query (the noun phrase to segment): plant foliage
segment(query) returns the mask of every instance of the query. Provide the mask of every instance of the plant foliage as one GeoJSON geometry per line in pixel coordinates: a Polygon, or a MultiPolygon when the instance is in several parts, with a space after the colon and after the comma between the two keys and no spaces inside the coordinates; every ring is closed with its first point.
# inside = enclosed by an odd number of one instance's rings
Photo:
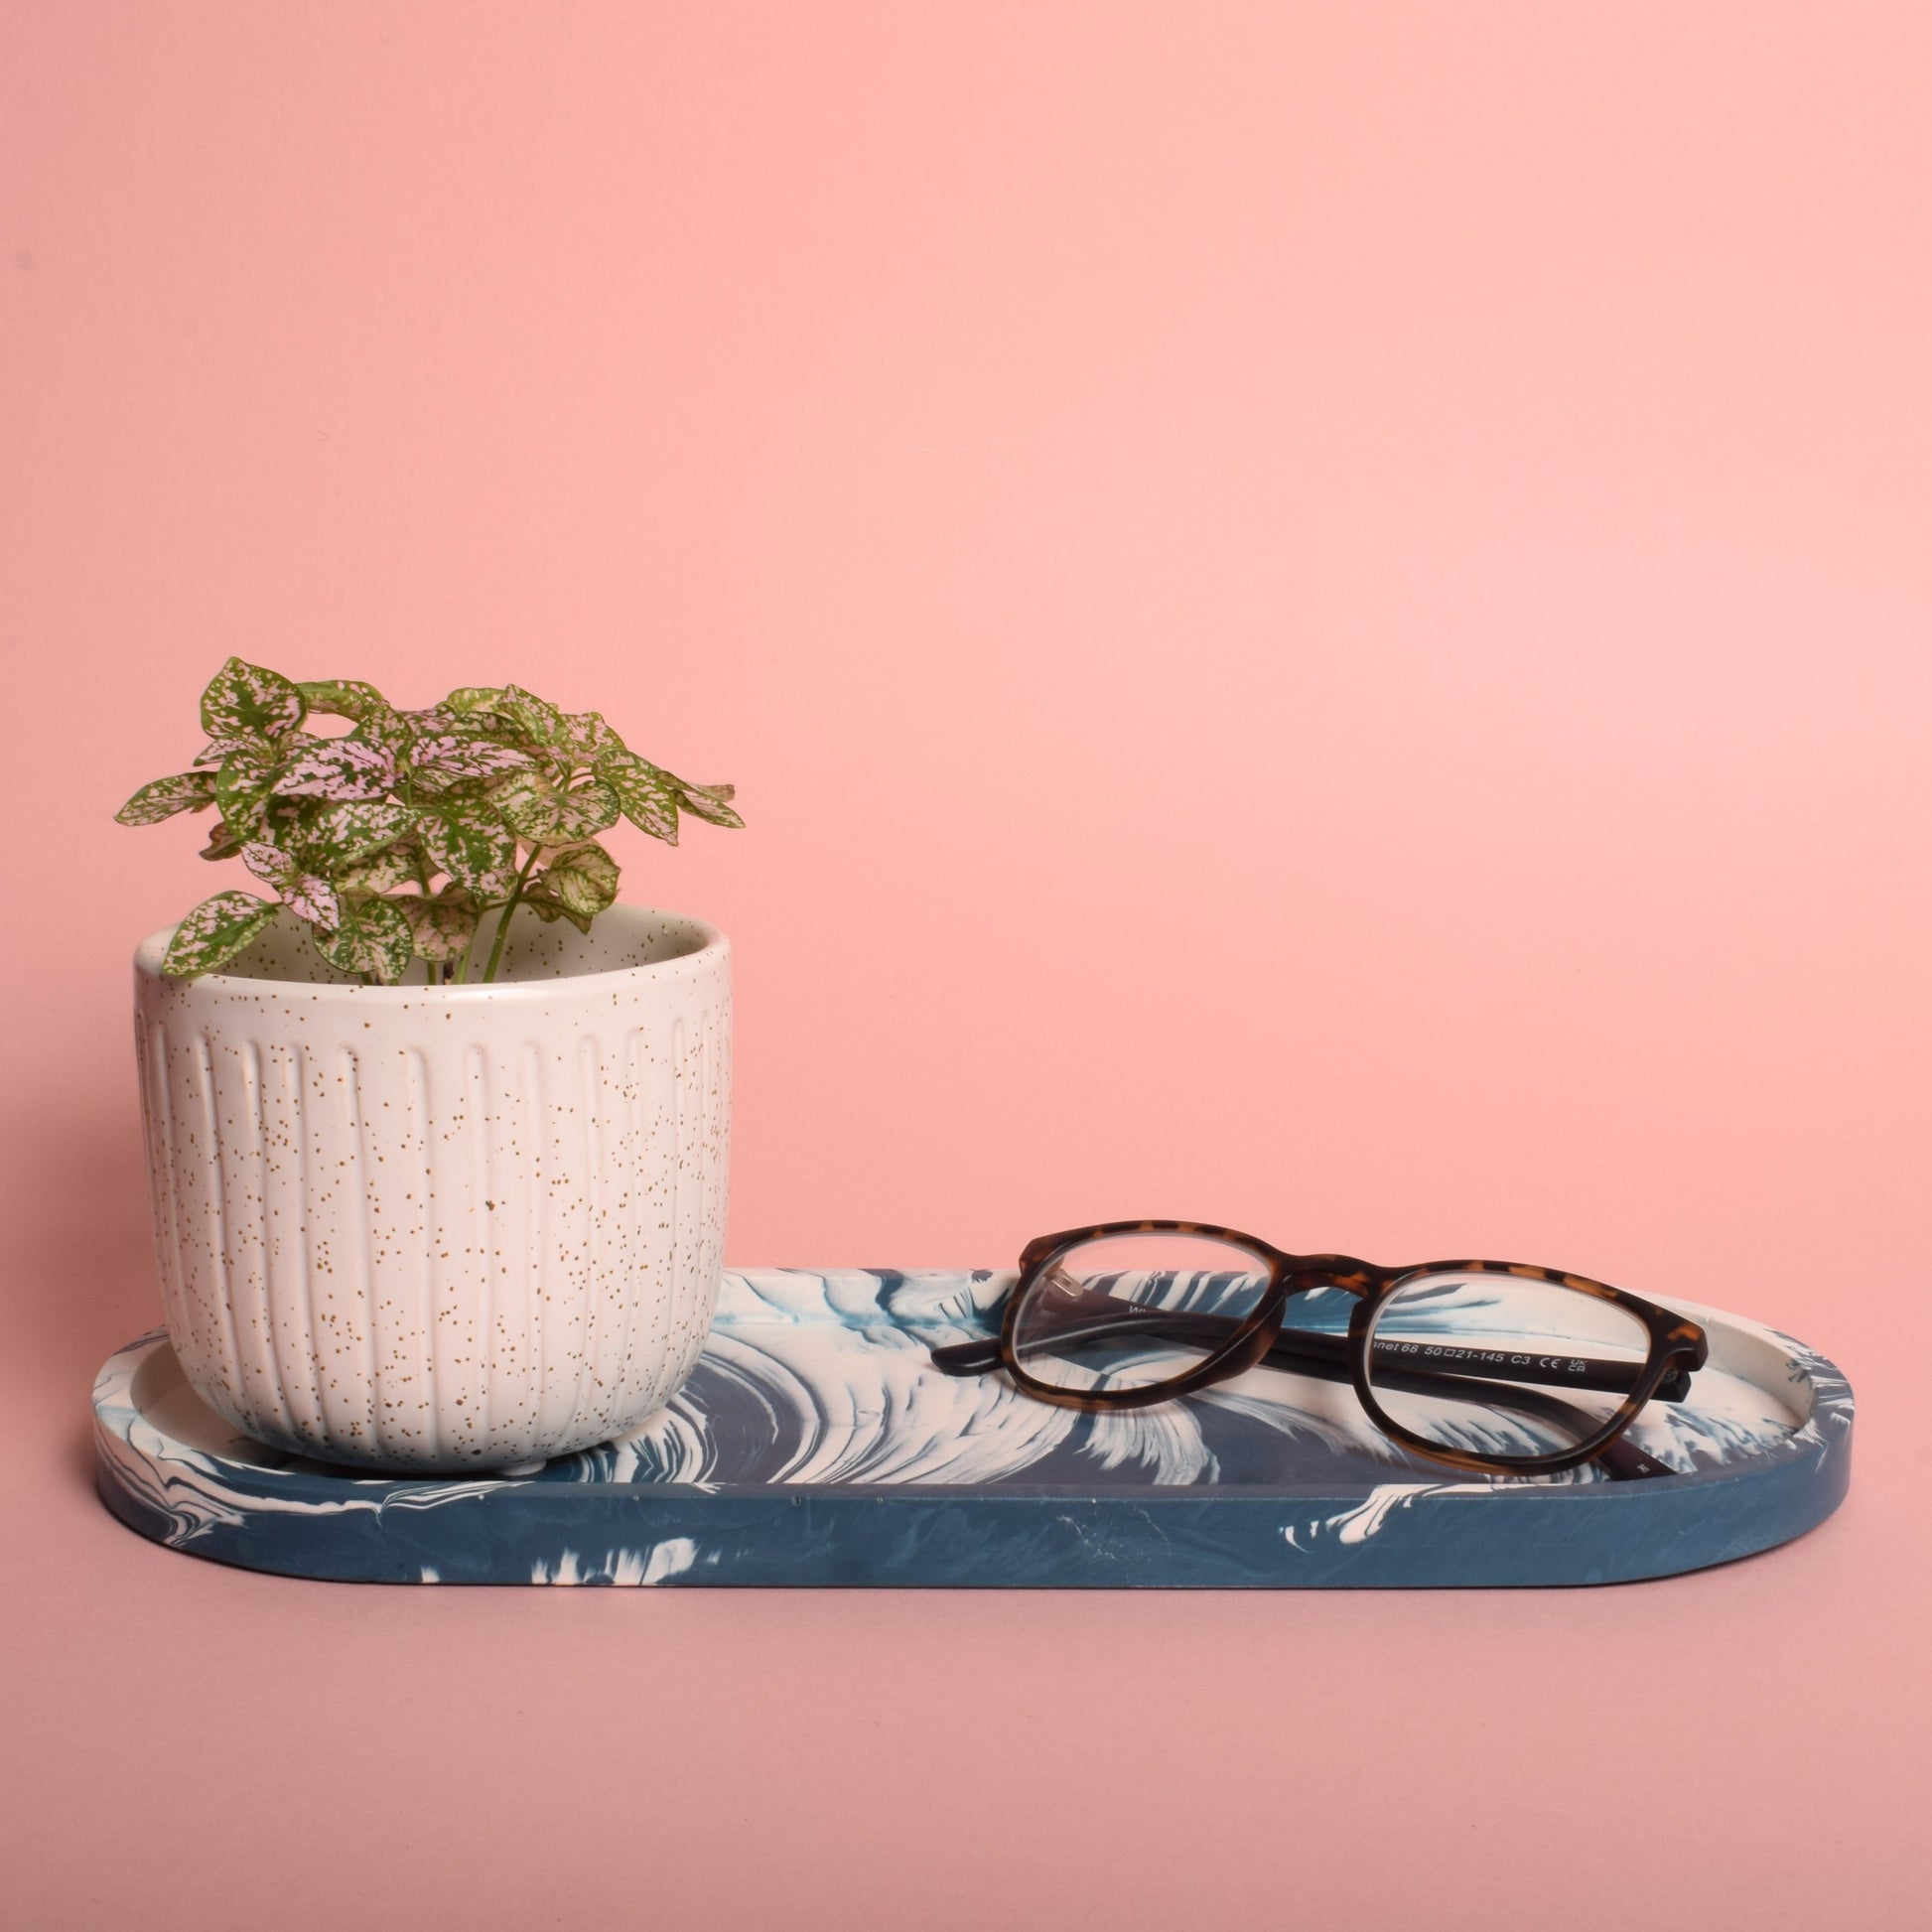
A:
{"type": "Polygon", "coordinates": [[[180,923],[163,964],[169,976],[192,977],[224,966],[284,912],[306,921],[317,949],[331,964],[372,983],[395,983],[420,959],[433,980],[495,979],[512,915],[525,905],[544,920],[567,919],[584,931],[617,898],[619,864],[597,840],[623,816],[651,836],[675,845],[682,814],[736,829],[732,786],[690,784],[631,752],[598,712],[568,713],[518,686],[461,688],[428,710],[397,710],[372,685],[351,679],[301,683],[231,657],[202,694],[201,723],[209,740],[189,770],[145,784],[116,815],[121,824],[143,825],[211,807],[218,813],[203,858],[239,860],[276,897],[225,890],[200,904],[180,923]],[[484,916],[500,909],[486,958],[474,973],[484,916]],[[330,736],[305,729],[318,716],[347,721],[347,732],[330,736]]]}

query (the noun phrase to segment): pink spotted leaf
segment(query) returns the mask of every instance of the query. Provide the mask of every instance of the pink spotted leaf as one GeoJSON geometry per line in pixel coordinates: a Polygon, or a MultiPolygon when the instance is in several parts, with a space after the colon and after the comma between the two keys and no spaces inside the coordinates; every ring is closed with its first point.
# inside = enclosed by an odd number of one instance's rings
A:
{"type": "Polygon", "coordinates": [[[539,880],[566,909],[588,920],[605,910],[616,900],[621,871],[616,860],[595,841],[549,853],[539,880]]]}
{"type": "Polygon", "coordinates": [[[402,895],[392,901],[402,912],[410,927],[416,957],[441,963],[462,959],[475,937],[480,913],[475,899],[462,887],[454,887],[432,896],[402,895]]]}
{"type": "Polygon", "coordinates": [[[139,789],[115,815],[117,822],[127,825],[155,824],[182,811],[200,811],[214,801],[215,774],[209,771],[192,771],[155,780],[139,789]]]}
{"type": "Polygon", "coordinates": [[[273,787],[281,796],[312,796],[341,801],[383,799],[397,781],[396,759],[387,747],[351,736],[325,742],[301,754],[277,776],[273,787]]]}
{"type": "Polygon", "coordinates": [[[344,971],[362,974],[385,984],[397,982],[407,970],[414,950],[410,923],[395,899],[381,897],[352,897],[341,900],[339,924],[331,932],[316,931],[315,944],[327,961],[344,971]]]}
{"type": "Polygon", "coordinates": [[[236,956],[278,916],[281,906],[241,891],[219,893],[196,907],[178,926],[162,962],[164,975],[185,979],[215,970],[236,956]]]}
{"type": "Polygon", "coordinates": [[[203,727],[213,740],[272,741],[300,726],[307,711],[299,687],[280,674],[231,656],[205,690],[200,708],[203,727]]]}
{"type": "Polygon", "coordinates": [[[359,680],[327,680],[302,683],[297,687],[309,711],[359,722],[373,713],[388,709],[386,701],[372,685],[359,680]]]}
{"type": "Polygon", "coordinates": [[[577,843],[609,828],[622,813],[615,786],[600,777],[564,789],[535,774],[529,774],[495,794],[494,801],[504,821],[520,838],[541,846],[577,843]]]}
{"type": "Polygon", "coordinates": [[[413,775],[439,782],[494,777],[531,766],[532,759],[526,752],[474,734],[443,732],[417,739],[408,756],[413,775]]]}

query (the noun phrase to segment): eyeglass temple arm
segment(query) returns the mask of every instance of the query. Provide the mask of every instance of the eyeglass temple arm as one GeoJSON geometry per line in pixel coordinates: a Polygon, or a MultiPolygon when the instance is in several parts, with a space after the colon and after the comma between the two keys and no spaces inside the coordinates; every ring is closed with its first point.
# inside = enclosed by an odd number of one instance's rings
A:
{"type": "MultiPolygon", "coordinates": [[[[1587,1421],[1573,1405],[1536,1390],[1471,1377],[1454,1383],[1456,1393],[1465,1398],[1480,1397],[1492,1407],[1514,1410],[1583,1435],[1587,1421]]],[[[960,1376],[990,1372],[1001,1366],[1002,1356],[997,1337],[932,1349],[932,1362],[946,1374],[960,1376]]],[[[1621,1436],[1593,1458],[1616,1480],[1674,1473],[1621,1436]]],[[[1352,1379],[1346,1361],[1315,1352],[1297,1350],[1293,1356],[1299,1371],[1326,1380],[1346,1382],[1352,1379]]],[[[1383,1385],[1413,1393],[1441,1395],[1449,1376],[1398,1370],[1381,1377],[1383,1385]]],[[[1115,1321],[1108,1326],[1145,1328],[1146,1323],[1115,1321]]],[[[1097,1323],[1081,1329],[1089,1336],[1101,1327],[1097,1323]]],[[[1273,1350],[1268,1359],[1276,1359],[1283,1351],[1273,1350]]]]}
{"type": "MultiPolygon", "coordinates": [[[[1553,1352],[1539,1355],[1516,1351],[1489,1351],[1444,1345],[1377,1342],[1370,1345],[1378,1380],[1387,1381],[1397,1372],[1415,1376],[1421,1384],[1465,1377],[1490,1382],[1521,1382],[1626,1395],[1632,1386],[1635,1364],[1553,1352]]],[[[1305,1363],[1315,1357],[1347,1364],[1349,1347],[1344,1337],[1315,1332],[1284,1330],[1264,1360],[1305,1363]]],[[[1664,1378],[1652,1400],[1685,1401],[1691,1393],[1691,1371],[1679,1364],[1664,1378]]]]}
{"type": "MultiPolygon", "coordinates": [[[[1432,1392],[1438,1380],[1471,1379],[1546,1384],[1557,1378],[1561,1386],[1616,1394],[1629,1392],[1633,1365],[1588,1357],[1552,1354],[1514,1359],[1502,1351],[1418,1346],[1404,1343],[1372,1344],[1372,1360],[1383,1379],[1396,1370],[1419,1378],[1416,1392],[1432,1392]]],[[[1056,1339],[1088,1339],[1114,1332],[1160,1330],[1174,1339],[1218,1347],[1239,1323],[1234,1317],[1138,1308],[1101,1295],[1089,1300],[1108,1304],[1079,1322],[1057,1329],[1056,1339]]],[[[1305,1330],[1283,1330],[1264,1360],[1311,1370],[1327,1363],[1347,1370],[1350,1347],[1345,1337],[1305,1330]]],[[[996,1337],[932,1349],[932,1361],[942,1372],[954,1375],[988,1373],[1001,1366],[1001,1347],[996,1337]]],[[[1653,1399],[1676,1403],[1691,1394],[1691,1372],[1680,1364],[1663,1380],[1653,1399]]]]}

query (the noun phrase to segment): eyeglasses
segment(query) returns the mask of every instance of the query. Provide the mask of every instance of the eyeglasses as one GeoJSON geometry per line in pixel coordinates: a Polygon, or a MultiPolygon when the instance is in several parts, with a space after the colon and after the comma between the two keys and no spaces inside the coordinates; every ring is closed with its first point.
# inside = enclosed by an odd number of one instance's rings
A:
{"type": "Polygon", "coordinates": [[[1709,1347],[1699,1324],[1618,1289],[1553,1269],[1491,1261],[1446,1261],[1390,1269],[1338,1254],[1293,1255],[1230,1229],[1188,1221],[1116,1222],[1037,1238],[1025,1249],[997,1338],[934,1348],[933,1364],[952,1376],[1005,1370],[1022,1390],[1048,1403],[1094,1411],[1130,1409],[1194,1393],[1260,1365],[1351,1386],[1380,1432],[1416,1453],[1460,1469],[1515,1475],[1557,1473],[1597,1459],[1612,1479],[1667,1474],[1668,1468],[1623,1437],[1648,1402],[1684,1402],[1709,1347]]]}

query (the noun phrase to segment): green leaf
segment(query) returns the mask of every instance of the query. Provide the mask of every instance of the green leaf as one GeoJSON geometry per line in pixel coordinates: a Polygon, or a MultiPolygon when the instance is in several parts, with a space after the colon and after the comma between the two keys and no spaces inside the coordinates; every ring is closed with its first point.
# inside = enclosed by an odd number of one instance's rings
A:
{"type": "Polygon", "coordinates": [[[214,801],[215,775],[203,769],[158,779],[140,788],[115,815],[117,822],[129,826],[157,823],[182,811],[199,811],[214,801]]]}
{"type": "Polygon", "coordinates": [[[280,733],[273,742],[251,736],[216,739],[206,745],[193,761],[196,766],[218,766],[236,753],[261,763],[287,758],[303,749],[330,742],[299,730],[280,733]]]}
{"type": "Polygon", "coordinates": [[[526,891],[521,903],[530,907],[546,922],[554,922],[560,918],[566,919],[580,930],[588,934],[592,924],[592,915],[576,910],[542,880],[538,878],[526,891]]]}
{"type": "Polygon", "coordinates": [[[282,768],[274,780],[274,790],[282,796],[311,796],[337,800],[372,800],[384,798],[397,781],[396,758],[388,747],[353,735],[326,742],[304,752],[282,768]]]}
{"type": "Polygon", "coordinates": [[[297,688],[309,711],[359,722],[374,712],[388,709],[387,702],[371,684],[356,680],[327,680],[300,683],[297,688]]]}
{"type": "Polygon", "coordinates": [[[461,717],[440,703],[429,708],[396,711],[391,715],[415,737],[452,732],[465,732],[475,735],[483,735],[486,720],[461,717]]]}
{"type": "Polygon", "coordinates": [[[502,744],[473,731],[443,731],[419,737],[411,747],[408,756],[412,779],[436,786],[476,779],[491,779],[530,767],[530,755],[515,747],[502,744]]]}
{"type": "Polygon", "coordinates": [[[408,784],[418,812],[440,808],[447,802],[461,798],[476,803],[493,789],[493,781],[444,775],[433,767],[410,773],[408,784]]]}
{"type": "Polygon", "coordinates": [[[382,800],[334,802],[304,801],[289,845],[316,869],[335,874],[371,857],[407,834],[415,822],[410,812],[399,805],[382,800]]]}
{"type": "Polygon", "coordinates": [[[735,794],[735,786],[727,784],[713,785],[700,785],[678,780],[681,809],[711,824],[731,829],[743,829],[744,820],[730,805],[735,794]]]}
{"type": "Polygon", "coordinates": [[[507,686],[485,707],[490,713],[511,725],[517,737],[526,743],[546,748],[559,749],[568,745],[564,715],[557,707],[513,684],[507,686]]]}
{"type": "Polygon", "coordinates": [[[369,713],[356,726],[345,742],[377,748],[397,765],[404,759],[415,735],[417,714],[402,713],[385,706],[369,713]]]}
{"type": "Polygon", "coordinates": [[[429,897],[405,895],[387,902],[399,907],[410,927],[415,956],[437,962],[461,959],[474,941],[480,911],[473,897],[460,887],[429,897]]]}
{"type": "Polygon", "coordinates": [[[600,759],[596,770],[617,790],[623,814],[647,834],[675,846],[678,838],[678,810],[682,795],[680,781],[635,754],[626,752],[600,759]]]}
{"type": "Polygon", "coordinates": [[[264,883],[278,887],[297,870],[294,860],[285,852],[265,841],[251,841],[242,848],[241,856],[248,870],[264,883]]]}
{"type": "Polygon", "coordinates": [[[306,713],[301,689],[281,674],[231,656],[206,689],[201,702],[201,722],[211,739],[273,739],[300,726],[306,713]]]}
{"type": "Polygon", "coordinates": [[[588,764],[610,756],[623,754],[626,749],[619,735],[597,711],[561,715],[562,733],[560,747],[570,752],[578,764],[588,764]]]}
{"type": "Polygon", "coordinates": [[[407,970],[414,951],[410,922],[393,899],[380,897],[355,897],[342,900],[340,923],[332,934],[318,930],[314,938],[319,953],[341,970],[368,975],[385,984],[399,980],[407,970]]]}
{"type": "Polygon", "coordinates": [[[390,844],[370,856],[354,860],[334,871],[333,880],[339,891],[385,894],[405,885],[420,881],[422,868],[426,863],[414,841],[405,839],[390,844]]]}
{"type": "Polygon", "coordinates": [[[441,708],[457,714],[466,714],[487,710],[503,695],[501,687],[460,687],[443,700],[441,708]]]}
{"type": "Polygon", "coordinates": [[[439,800],[435,810],[420,815],[418,836],[437,867],[483,899],[498,899],[507,897],[515,883],[517,860],[515,841],[494,814],[494,799],[461,796],[439,800]]]}
{"type": "Polygon", "coordinates": [[[279,767],[259,747],[244,747],[231,754],[221,765],[215,781],[215,799],[225,820],[238,829],[251,829],[259,825],[279,767]]]}
{"type": "Polygon", "coordinates": [[[302,838],[302,828],[320,811],[327,808],[322,801],[309,799],[282,799],[270,794],[263,809],[257,835],[277,844],[292,848],[302,838]]]}
{"type": "Polygon", "coordinates": [[[590,918],[606,910],[617,898],[620,871],[617,861],[597,843],[593,842],[552,853],[538,878],[566,909],[590,918]]]}
{"type": "Polygon", "coordinates": [[[243,847],[241,857],[251,874],[276,889],[283,904],[306,921],[325,932],[334,932],[341,919],[341,903],[329,880],[303,869],[289,854],[269,843],[257,841],[243,847]]]}
{"type": "Polygon", "coordinates": [[[210,827],[208,842],[199,856],[206,860],[220,861],[239,856],[244,841],[229,828],[224,820],[216,819],[210,827]]]}
{"type": "Polygon", "coordinates": [[[168,977],[187,978],[215,970],[236,956],[280,914],[280,906],[243,892],[231,891],[216,895],[196,907],[178,926],[164,957],[162,971],[168,977]]]}
{"type": "Polygon", "coordinates": [[[619,794],[611,783],[599,777],[563,790],[532,772],[492,794],[492,801],[506,824],[522,839],[543,846],[573,844],[591,837],[615,824],[621,813],[619,794]]]}
{"type": "Polygon", "coordinates": [[[315,874],[301,873],[294,876],[277,890],[283,904],[322,933],[333,933],[340,926],[342,900],[329,881],[315,874]]]}

